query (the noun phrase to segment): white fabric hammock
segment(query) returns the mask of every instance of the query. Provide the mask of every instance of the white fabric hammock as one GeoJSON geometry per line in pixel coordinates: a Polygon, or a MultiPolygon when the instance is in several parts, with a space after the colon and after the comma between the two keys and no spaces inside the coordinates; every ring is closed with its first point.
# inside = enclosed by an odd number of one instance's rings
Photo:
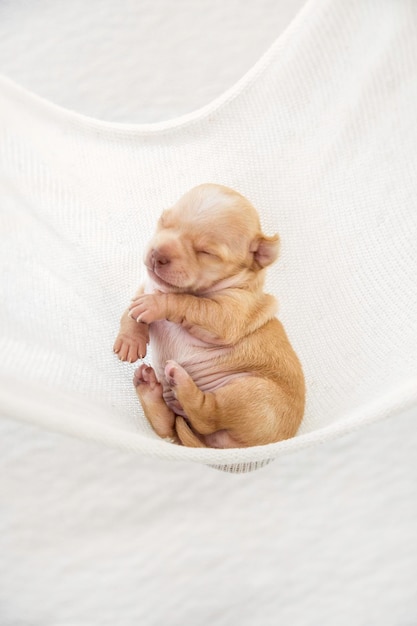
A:
{"type": "Polygon", "coordinates": [[[0,408],[3,414],[61,432],[168,459],[198,462],[234,471],[246,471],[261,466],[283,453],[339,436],[373,420],[392,415],[417,403],[417,63],[416,8],[413,2],[387,3],[383,12],[377,2],[353,3],[347,15],[344,1],[310,1],[286,31],[243,79],[211,104],[188,115],[163,123],[125,125],[89,118],[52,104],[2,77],[0,84],[1,320],[0,408]],[[267,446],[236,450],[188,449],[158,439],[144,419],[131,382],[134,367],[118,362],[111,350],[120,315],[139,283],[142,252],[160,212],[191,187],[202,182],[216,182],[236,188],[258,207],[266,234],[281,233],[282,258],[269,272],[268,287],[280,300],[280,316],[304,366],[307,385],[307,409],[301,429],[294,439],[267,446]]]}

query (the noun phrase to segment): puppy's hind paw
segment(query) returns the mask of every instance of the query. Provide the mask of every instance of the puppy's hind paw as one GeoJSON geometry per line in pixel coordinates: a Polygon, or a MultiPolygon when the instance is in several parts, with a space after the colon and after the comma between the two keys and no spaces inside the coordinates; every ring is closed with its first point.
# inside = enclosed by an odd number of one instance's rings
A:
{"type": "Polygon", "coordinates": [[[161,387],[157,379],[153,368],[145,364],[141,364],[135,371],[133,381],[134,387],[141,387],[143,391],[149,391],[157,394],[162,396],[162,392],[161,387]]]}
{"type": "Polygon", "coordinates": [[[186,383],[190,378],[186,371],[179,365],[174,361],[168,360],[164,371],[166,379],[170,387],[173,388],[179,385],[186,383]]]}

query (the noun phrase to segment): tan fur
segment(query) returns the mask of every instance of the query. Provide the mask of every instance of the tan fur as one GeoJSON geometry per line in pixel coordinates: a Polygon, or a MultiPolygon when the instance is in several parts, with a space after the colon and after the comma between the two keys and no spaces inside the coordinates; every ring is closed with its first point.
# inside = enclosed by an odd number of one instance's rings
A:
{"type": "Polygon", "coordinates": [[[145,256],[145,260],[153,287],[137,294],[122,318],[120,332],[113,348],[122,360],[134,361],[145,355],[148,332],[162,360],[155,369],[141,365],[136,372],[134,382],[146,416],[158,434],[188,446],[241,447],[271,443],[294,436],[304,415],[305,387],[301,365],[276,315],[276,298],[263,292],[265,269],[278,255],[279,236],[267,237],[262,233],[257,212],[247,199],[231,189],[217,185],[207,184],[193,189],[182,197],[176,205],[163,213],[145,256]]]}

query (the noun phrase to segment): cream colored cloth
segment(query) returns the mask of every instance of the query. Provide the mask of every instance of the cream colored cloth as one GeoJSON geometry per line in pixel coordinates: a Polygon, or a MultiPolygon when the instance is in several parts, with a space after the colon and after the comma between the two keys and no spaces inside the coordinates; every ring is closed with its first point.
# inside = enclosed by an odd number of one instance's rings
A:
{"type": "Polygon", "coordinates": [[[335,436],[417,404],[417,219],[416,196],[417,140],[417,65],[416,8],[414,2],[355,2],[310,0],[262,58],[237,84],[206,106],[184,116],[158,123],[126,124],[103,121],[51,104],[4,77],[0,80],[1,256],[1,378],[0,407],[3,414],[62,432],[167,459],[190,460],[244,472],[282,454],[335,436]],[[142,253],[159,213],[192,186],[207,181],[226,184],[246,195],[259,210],[266,234],[281,233],[282,259],[269,271],[268,288],[279,298],[281,318],[305,368],[308,398],[305,418],[297,438],[285,442],[243,450],[192,450],[158,440],[143,417],[131,382],[134,367],[119,363],[111,351],[120,315],[139,283],[142,253]]]}

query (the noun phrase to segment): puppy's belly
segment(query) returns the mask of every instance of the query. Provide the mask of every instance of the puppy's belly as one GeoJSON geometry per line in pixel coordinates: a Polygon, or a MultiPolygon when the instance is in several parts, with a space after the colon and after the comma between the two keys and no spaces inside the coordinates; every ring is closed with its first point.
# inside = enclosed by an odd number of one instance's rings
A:
{"type": "Polygon", "coordinates": [[[204,392],[211,392],[225,385],[234,379],[250,375],[251,373],[227,371],[219,369],[219,357],[223,356],[229,352],[231,348],[212,345],[194,337],[179,325],[166,321],[160,321],[150,324],[150,341],[152,349],[154,367],[158,380],[162,383],[164,400],[175,413],[186,417],[185,413],[175,397],[165,378],[164,371],[167,360],[174,360],[185,369],[199,388],[204,392]]]}

